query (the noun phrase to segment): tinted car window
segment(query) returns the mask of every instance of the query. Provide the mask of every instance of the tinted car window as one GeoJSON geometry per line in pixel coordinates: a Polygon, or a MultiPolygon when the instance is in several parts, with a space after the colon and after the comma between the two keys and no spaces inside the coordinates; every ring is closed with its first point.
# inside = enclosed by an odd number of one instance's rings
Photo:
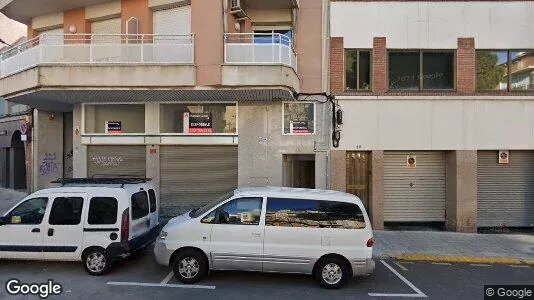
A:
{"type": "Polygon", "coordinates": [[[90,204],[88,218],[88,224],[95,225],[115,224],[117,220],[118,201],[114,198],[108,197],[95,197],[90,200],[90,204]]]}
{"type": "Polygon", "coordinates": [[[319,227],[320,214],[319,211],[319,202],[315,200],[292,199],[284,198],[269,198],[267,203],[266,220],[266,225],[269,226],[296,227],[319,227]]]}
{"type": "Polygon", "coordinates": [[[238,225],[259,225],[263,198],[259,197],[252,197],[248,198],[241,198],[232,200],[229,202],[216,209],[211,213],[204,217],[202,221],[204,223],[229,224],[238,225]]]}
{"type": "Polygon", "coordinates": [[[355,204],[351,203],[332,201],[319,201],[319,211],[321,212],[320,227],[325,228],[333,228],[356,229],[361,229],[366,227],[364,216],[359,206],[355,204]]]}
{"type": "Polygon", "coordinates": [[[83,198],[79,197],[59,197],[55,198],[51,209],[49,220],[49,224],[54,225],[76,225],[80,223],[81,219],[83,203],[83,198]]]}
{"type": "Polygon", "coordinates": [[[149,211],[149,203],[147,193],[143,191],[135,193],[134,193],[131,198],[131,202],[132,218],[133,220],[141,218],[148,215],[149,211]]]}
{"type": "Polygon", "coordinates": [[[43,197],[41,198],[35,198],[27,200],[23,202],[13,209],[6,217],[7,224],[39,224],[42,222],[45,212],[48,200],[48,198],[43,197]]]}
{"type": "Polygon", "coordinates": [[[151,189],[149,189],[148,192],[150,203],[150,213],[152,213],[156,211],[157,207],[157,203],[156,198],[155,191],[151,189]]]}

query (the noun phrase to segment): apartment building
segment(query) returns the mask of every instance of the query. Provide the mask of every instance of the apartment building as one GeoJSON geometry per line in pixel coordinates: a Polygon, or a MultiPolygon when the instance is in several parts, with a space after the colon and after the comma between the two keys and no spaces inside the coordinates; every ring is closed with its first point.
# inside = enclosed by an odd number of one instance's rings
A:
{"type": "Polygon", "coordinates": [[[0,95],[14,103],[28,105],[35,109],[30,125],[33,161],[26,169],[32,175],[31,189],[49,187],[51,181],[61,177],[110,176],[146,176],[152,178],[159,188],[162,216],[168,217],[206,203],[238,186],[259,185],[295,186],[327,188],[327,156],[331,131],[329,120],[330,104],[321,95],[328,91],[328,0],[190,0],[122,0],[118,1],[84,0],[61,1],[1,0],[0,10],[10,18],[28,25],[28,42],[15,48],[1,60],[0,95]]]}
{"type": "Polygon", "coordinates": [[[384,228],[384,224],[433,223],[456,231],[475,232],[482,227],[534,227],[534,91],[531,83],[532,73],[531,57],[534,53],[534,3],[530,1],[336,1],[331,1],[330,87],[344,113],[339,146],[332,148],[330,176],[333,188],[359,195],[367,205],[375,228],[384,228]]]}

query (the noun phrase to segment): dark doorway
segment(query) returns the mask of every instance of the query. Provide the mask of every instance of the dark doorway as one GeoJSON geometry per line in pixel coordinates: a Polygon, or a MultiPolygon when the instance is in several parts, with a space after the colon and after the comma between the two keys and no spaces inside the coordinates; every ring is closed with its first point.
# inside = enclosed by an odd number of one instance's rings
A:
{"type": "Polygon", "coordinates": [[[9,184],[9,188],[17,190],[26,190],[26,171],[25,152],[24,143],[21,139],[21,131],[15,131],[12,136],[11,147],[9,153],[9,184]]]}
{"type": "Polygon", "coordinates": [[[347,152],[346,163],[347,172],[346,177],[346,189],[347,193],[353,194],[360,198],[366,209],[369,209],[368,205],[369,203],[369,175],[370,171],[369,166],[369,152],[347,152]]]}
{"type": "Polygon", "coordinates": [[[283,183],[285,187],[304,188],[315,188],[315,155],[284,155],[283,183]]]}

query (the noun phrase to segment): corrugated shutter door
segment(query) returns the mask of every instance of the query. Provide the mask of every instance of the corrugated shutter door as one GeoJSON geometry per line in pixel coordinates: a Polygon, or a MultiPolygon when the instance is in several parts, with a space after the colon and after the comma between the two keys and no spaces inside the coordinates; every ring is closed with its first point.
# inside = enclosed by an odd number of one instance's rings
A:
{"type": "Polygon", "coordinates": [[[88,153],[87,162],[88,176],[123,176],[146,177],[146,146],[127,146],[88,146],[87,153],[88,153]]]}
{"type": "Polygon", "coordinates": [[[121,28],[121,18],[110,19],[101,21],[91,22],[91,33],[95,35],[116,35],[114,36],[92,36],[92,43],[120,43],[121,39],[120,40],[121,28]]]}
{"type": "Polygon", "coordinates": [[[154,12],[153,19],[153,28],[154,34],[161,35],[168,35],[191,34],[191,6],[183,6],[175,8],[162,10],[154,12]]]}
{"type": "Polygon", "coordinates": [[[477,227],[484,227],[505,226],[512,227],[531,227],[534,223],[534,151],[510,151],[509,156],[509,164],[498,164],[498,151],[478,151],[478,206],[477,227]]]}
{"type": "Polygon", "coordinates": [[[389,222],[441,222],[445,221],[446,176],[446,164],[444,152],[385,152],[384,157],[384,221],[389,222]],[[416,168],[411,168],[407,166],[407,155],[416,156],[416,168]]]}
{"type": "Polygon", "coordinates": [[[236,146],[162,146],[160,152],[160,182],[161,215],[167,217],[171,217],[208,203],[237,187],[237,164],[238,152],[236,146]]]}

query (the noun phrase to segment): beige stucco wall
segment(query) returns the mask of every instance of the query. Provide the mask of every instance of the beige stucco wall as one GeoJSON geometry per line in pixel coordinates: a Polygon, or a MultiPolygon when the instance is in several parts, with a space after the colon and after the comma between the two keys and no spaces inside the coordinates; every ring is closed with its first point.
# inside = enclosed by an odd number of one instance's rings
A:
{"type": "Polygon", "coordinates": [[[122,129],[123,133],[145,133],[145,122],[141,121],[145,119],[145,107],[143,103],[140,104],[121,104],[113,105],[109,104],[103,105],[85,105],[85,122],[84,133],[105,133],[105,121],[121,121],[122,129]]]}
{"type": "Polygon", "coordinates": [[[53,186],[50,182],[63,177],[63,117],[62,113],[40,111],[34,110],[34,129],[37,134],[33,134],[34,144],[34,190],[37,190],[53,186]]]}
{"type": "Polygon", "coordinates": [[[74,105],[73,114],[73,171],[73,177],[83,178],[87,176],[87,146],[82,144],[81,139],[82,117],[82,111],[81,104],[74,105]]]}
{"type": "Polygon", "coordinates": [[[261,24],[275,25],[292,24],[292,9],[276,9],[266,10],[248,9],[247,14],[250,18],[253,24],[254,25],[261,24]]]}

